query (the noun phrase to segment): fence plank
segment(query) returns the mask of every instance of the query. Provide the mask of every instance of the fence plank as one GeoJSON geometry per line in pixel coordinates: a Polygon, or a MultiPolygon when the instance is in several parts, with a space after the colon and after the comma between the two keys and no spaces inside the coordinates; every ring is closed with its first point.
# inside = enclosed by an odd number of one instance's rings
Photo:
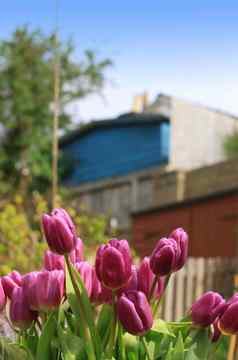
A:
{"type": "Polygon", "coordinates": [[[174,318],[173,305],[174,286],[175,284],[175,277],[172,275],[169,282],[165,295],[165,299],[164,306],[165,306],[164,313],[165,319],[168,321],[172,321],[175,317],[174,318]]]}
{"type": "Polygon", "coordinates": [[[233,277],[235,265],[238,264],[238,258],[189,258],[185,267],[175,274],[172,275],[166,292],[162,306],[161,314],[164,319],[168,321],[179,320],[190,308],[193,302],[206,291],[213,290],[219,291],[222,293],[232,291],[233,285],[233,277]]]}

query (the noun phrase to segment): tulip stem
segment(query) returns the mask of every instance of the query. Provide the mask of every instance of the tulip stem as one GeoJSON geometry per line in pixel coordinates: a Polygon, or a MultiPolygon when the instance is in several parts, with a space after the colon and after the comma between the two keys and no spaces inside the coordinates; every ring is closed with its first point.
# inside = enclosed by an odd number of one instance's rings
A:
{"type": "Polygon", "coordinates": [[[169,276],[168,274],[165,280],[164,286],[163,293],[162,293],[160,298],[155,305],[153,311],[153,317],[155,317],[157,313],[159,307],[161,303],[164,299],[164,294],[167,288],[171,275],[170,273],[169,276]]]}
{"type": "Polygon", "coordinates": [[[113,355],[114,346],[116,333],[117,324],[116,307],[116,295],[115,291],[112,291],[112,301],[113,313],[112,318],[111,333],[109,341],[109,349],[108,353],[110,359],[113,355]]]}
{"type": "Polygon", "coordinates": [[[141,337],[141,342],[144,348],[146,355],[148,359],[148,360],[152,360],[152,359],[149,352],[146,341],[145,341],[144,337],[141,337]]]}
{"type": "Polygon", "coordinates": [[[153,280],[153,281],[149,294],[149,300],[150,302],[152,298],[154,294],[154,293],[159,277],[160,276],[156,275],[153,280]]]}
{"type": "Polygon", "coordinates": [[[72,266],[68,255],[65,255],[65,260],[69,273],[74,290],[79,302],[80,312],[81,317],[82,321],[84,330],[83,336],[85,341],[89,343],[89,346],[87,347],[87,351],[89,358],[89,360],[95,360],[95,355],[93,347],[93,343],[90,340],[92,339],[89,339],[88,326],[85,316],[84,311],[84,307],[82,303],[80,290],[79,289],[76,281],[75,280],[73,272],[71,266],[72,266]]]}

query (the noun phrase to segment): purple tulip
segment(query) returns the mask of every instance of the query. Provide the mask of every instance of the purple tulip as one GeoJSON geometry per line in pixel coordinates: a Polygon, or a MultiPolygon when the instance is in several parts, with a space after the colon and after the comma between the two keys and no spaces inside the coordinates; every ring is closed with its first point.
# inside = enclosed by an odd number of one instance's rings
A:
{"type": "Polygon", "coordinates": [[[74,224],[70,216],[67,212],[67,211],[62,208],[54,208],[51,214],[53,216],[58,216],[64,219],[70,229],[73,233],[76,233],[76,229],[74,224]]]}
{"type": "Polygon", "coordinates": [[[104,287],[101,283],[100,291],[98,295],[97,302],[100,304],[111,304],[112,302],[112,290],[108,288],[104,287]]]}
{"type": "Polygon", "coordinates": [[[152,312],[150,306],[146,297],[144,293],[139,291],[130,291],[123,294],[119,299],[117,305],[117,309],[118,317],[124,328],[128,332],[134,335],[142,335],[148,331],[153,325],[153,321],[152,312]]]}
{"type": "Polygon", "coordinates": [[[56,254],[49,250],[47,250],[44,255],[44,269],[49,271],[56,270],[64,270],[64,256],[56,254]]]}
{"type": "Polygon", "coordinates": [[[8,298],[11,299],[12,295],[12,293],[15,287],[20,287],[22,284],[22,278],[20,273],[16,271],[14,271],[10,273],[9,274],[2,277],[2,285],[5,293],[8,298]]]}
{"type": "MultiPolygon", "coordinates": [[[[153,281],[155,276],[150,267],[150,259],[149,257],[145,257],[142,261],[137,271],[138,290],[143,292],[146,296],[148,298],[150,297],[149,296],[153,281]]],[[[160,277],[157,282],[157,284],[154,293],[154,297],[159,298],[160,298],[164,288],[164,282],[163,278],[160,277]]]]}
{"type": "Polygon", "coordinates": [[[22,287],[15,287],[12,294],[12,298],[10,304],[10,318],[13,325],[21,329],[26,329],[30,327],[33,321],[37,319],[37,312],[31,311],[28,305],[24,291],[22,287]]]}
{"type": "MultiPolygon", "coordinates": [[[[130,290],[137,290],[138,286],[137,285],[137,270],[136,266],[132,265],[132,274],[127,284],[121,288],[117,291],[117,295],[119,296],[126,292],[130,290]]],[[[112,290],[102,285],[99,281],[100,288],[99,292],[97,294],[97,298],[96,302],[97,302],[100,304],[104,303],[108,303],[111,304],[112,302],[112,290]]]]}
{"type": "MultiPolygon", "coordinates": [[[[117,295],[120,296],[124,293],[133,290],[138,290],[137,272],[137,269],[135,265],[132,265],[132,273],[130,278],[126,285],[125,285],[117,291],[117,295]]],[[[112,294],[112,291],[111,292],[112,294]]]]}
{"type": "Polygon", "coordinates": [[[6,304],[7,299],[5,294],[4,289],[2,285],[2,279],[0,279],[0,310],[1,312],[4,308],[6,304]]]}
{"type": "Polygon", "coordinates": [[[98,250],[96,256],[96,271],[98,278],[103,284],[106,287],[113,289],[119,289],[126,285],[131,277],[132,271],[132,262],[129,245],[127,240],[123,240],[111,239],[107,245],[101,245],[98,250]]]}
{"type": "Polygon", "coordinates": [[[81,239],[79,238],[77,238],[76,243],[76,245],[74,249],[70,254],[70,259],[73,264],[78,263],[83,260],[83,243],[81,239]]]}
{"type": "Polygon", "coordinates": [[[181,228],[177,228],[170,234],[169,238],[173,238],[177,243],[178,247],[178,250],[176,264],[174,271],[177,271],[183,267],[187,259],[188,253],[188,236],[186,232],[181,228]]]}
{"type": "Polygon", "coordinates": [[[176,241],[172,238],[164,238],[160,239],[152,253],[151,257],[150,258],[150,265],[152,272],[156,275],[160,276],[164,276],[168,275],[172,272],[175,271],[177,258],[178,258],[178,246],[176,241]]]}
{"type": "Polygon", "coordinates": [[[91,301],[97,301],[101,288],[100,283],[96,275],[96,273],[94,267],[89,263],[85,261],[81,261],[80,263],[76,263],[75,266],[77,270],[78,270],[80,274],[89,297],[91,301]]]}
{"type": "Polygon", "coordinates": [[[45,271],[35,272],[30,273],[24,276],[23,281],[23,288],[29,305],[32,310],[42,311],[46,311],[53,310],[58,308],[63,298],[65,290],[64,282],[65,282],[64,272],[61,270],[45,271]]]}
{"type": "Polygon", "coordinates": [[[227,301],[225,305],[225,309],[220,318],[218,322],[218,326],[221,332],[226,335],[237,335],[238,333],[238,293],[233,296],[227,301]]]}
{"type": "Polygon", "coordinates": [[[64,209],[56,209],[52,211],[51,215],[44,214],[42,218],[42,223],[46,239],[51,250],[56,253],[62,255],[69,254],[75,249],[77,241],[76,232],[74,225],[70,217],[64,209]]]}
{"type": "Polygon", "coordinates": [[[215,320],[224,310],[225,302],[221,295],[215,292],[209,291],[204,294],[192,305],[191,310],[191,314],[192,320],[195,325],[198,325],[204,327],[211,325],[215,320]]]}

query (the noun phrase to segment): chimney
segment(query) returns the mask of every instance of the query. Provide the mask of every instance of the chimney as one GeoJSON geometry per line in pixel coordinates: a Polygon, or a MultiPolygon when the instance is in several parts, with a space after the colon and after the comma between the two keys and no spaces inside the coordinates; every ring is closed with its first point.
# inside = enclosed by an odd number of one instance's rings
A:
{"type": "Polygon", "coordinates": [[[148,104],[148,93],[145,91],[144,93],[137,95],[134,96],[133,101],[132,107],[132,111],[138,113],[145,111],[146,108],[148,104]]]}

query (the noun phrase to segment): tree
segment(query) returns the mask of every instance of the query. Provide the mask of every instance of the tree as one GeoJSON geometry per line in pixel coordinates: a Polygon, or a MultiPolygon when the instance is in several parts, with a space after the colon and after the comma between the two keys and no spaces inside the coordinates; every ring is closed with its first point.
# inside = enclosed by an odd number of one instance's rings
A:
{"type": "MultiPolygon", "coordinates": [[[[1,180],[6,184],[22,189],[23,193],[30,188],[36,188],[40,190],[46,189],[51,179],[51,149],[53,84],[53,70],[55,58],[55,47],[56,39],[54,34],[45,35],[38,29],[31,32],[26,26],[16,29],[9,40],[0,41],[0,122],[3,126],[5,131],[4,139],[0,149],[0,170],[1,180]]],[[[71,119],[65,111],[65,106],[76,99],[81,99],[93,92],[100,91],[105,84],[105,71],[111,63],[109,59],[97,60],[94,51],[85,51],[83,60],[77,63],[72,57],[75,50],[71,40],[65,43],[57,44],[58,54],[60,65],[60,101],[61,107],[60,111],[59,126],[61,131],[66,131],[71,123],[71,119]]]]}
{"type": "Polygon", "coordinates": [[[236,130],[233,134],[229,135],[225,138],[224,145],[224,149],[226,157],[229,158],[237,157],[238,155],[238,133],[236,130]]]}

